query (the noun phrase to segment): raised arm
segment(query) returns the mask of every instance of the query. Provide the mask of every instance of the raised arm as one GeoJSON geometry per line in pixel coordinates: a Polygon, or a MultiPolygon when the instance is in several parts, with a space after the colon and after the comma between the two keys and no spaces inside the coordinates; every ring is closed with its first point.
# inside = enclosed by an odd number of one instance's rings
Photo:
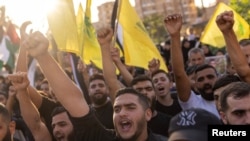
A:
{"type": "Polygon", "coordinates": [[[148,62],[148,68],[149,72],[148,70],[148,74],[151,78],[151,74],[156,71],[159,70],[160,66],[160,62],[159,59],[156,59],[154,58],[148,62]]]}
{"type": "Polygon", "coordinates": [[[234,67],[237,73],[241,78],[243,80],[247,82],[248,83],[250,83],[250,68],[248,64],[247,60],[244,54],[241,49],[239,44],[235,33],[233,29],[234,21],[234,16],[232,11],[226,11],[217,16],[216,22],[218,27],[222,33],[224,37],[226,44],[227,51],[234,67]]]}
{"type": "Polygon", "coordinates": [[[8,98],[6,104],[6,108],[8,109],[9,113],[13,114],[11,113],[13,113],[13,108],[16,101],[16,88],[15,90],[14,86],[10,85],[12,86],[9,86],[8,90],[9,88],[8,93],[8,98]]]}
{"type": "Polygon", "coordinates": [[[118,48],[111,48],[111,51],[110,49],[112,59],[119,71],[125,81],[126,85],[129,86],[133,78],[132,74],[129,72],[125,65],[125,64],[122,63],[120,57],[120,52],[118,48]]]}
{"type": "Polygon", "coordinates": [[[170,15],[166,17],[164,21],[165,23],[165,27],[169,33],[171,37],[171,58],[174,76],[175,78],[176,85],[178,96],[181,101],[185,102],[189,99],[191,92],[191,85],[185,71],[183,57],[181,49],[180,32],[182,25],[182,16],[178,14],[173,14],[175,15],[170,15]]]}
{"type": "MultiPolygon", "coordinates": [[[[27,72],[27,66],[28,62],[26,61],[28,61],[27,57],[28,55],[26,51],[25,47],[21,46],[23,45],[21,43],[18,55],[17,62],[15,70],[15,72],[23,71],[21,72],[27,72]]],[[[28,34],[25,31],[28,25],[32,23],[29,21],[27,21],[22,24],[20,29],[21,41],[26,40],[24,39],[28,38],[28,34]]]]}
{"type": "Polygon", "coordinates": [[[78,72],[81,74],[84,80],[84,82],[87,86],[89,83],[89,76],[88,69],[88,65],[87,65],[79,58],[78,62],[77,67],[78,72]]]}
{"type": "Polygon", "coordinates": [[[116,68],[113,62],[111,57],[110,50],[112,48],[111,45],[113,34],[113,30],[110,28],[106,28],[104,29],[100,29],[102,30],[98,31],[98,41],[101,47],[102,60],[103,68],[103,72],[104,78],[109,88],[110,92],[110,97],[113,104],[115,97],[115,95],[116,91],[121,88],[119,81],[117,78],[116,73],[116,68]]]}
{"type": "MultiPolygon", "coordinates": [[[[29,59],[28,61],[28,56],[25,46],[24,48],[22,44],[21,43],[19,51],[16,65],[15,72],[28,72],[28,64],[27,66],[29,59]]],[[[32,101],[38,109],[41,106],[42,102],[42,96],[38,93],[36,89],[30,85],[28,87],[30,96],[32,101]]],[[[28,34],[25,31],[28,25],[32,23],[30,21],[26,21],[21,25],[20,32],[21,38],[21,42],[27,39],[28,38],[28,34]]]]}
{"type": "Polygon", "coordinates": [[[17,74],[12,74],[8,77],[9,79],[12,83],[17,92],[17,98],[19,102],[20,106],[21,114],[25,122],[32,133],[33,136],[36,141],[42,141],[46,140],[47,141],[51,141],[52,139],[48,130],[44,123],[41,120],[40,115],[37,109],[30,99],[28,92],[29,81],[27,77],[27,73],[15,73],[17,74]]]}
{"type": "Polygon", "coordinates": [[[65,72],[59,65],[53,57],[49,54],[48,50],[49,42],[48,40],[42,33],[38,32],[34,32],[29,35],[29,37],[21,44],[25,47],[29,54],[37,60],[44,74],[52,88],[55,95],[58,100],[73,117],[81,117],[86,115],[89,111],[89,107],[83,96],[82,92],[67,75],[65,72]]]}

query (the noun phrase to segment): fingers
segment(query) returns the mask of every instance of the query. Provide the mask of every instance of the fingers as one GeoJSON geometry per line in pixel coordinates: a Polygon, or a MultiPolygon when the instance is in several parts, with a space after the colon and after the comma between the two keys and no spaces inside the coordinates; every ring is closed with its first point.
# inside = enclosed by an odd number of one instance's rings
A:
{"type": "Polygon", "coordinates": [[[13,88],[18,91],[21,90],[22,90],[26,89],[29,85],[29,83],[30,83],[28,79],[27,74],[26,72],[16,72],[18,73],[8,75],[8,79],[10,80],[13,85],[13,88]]]}
{"type": "Polygon", "coordinates": [[[37,46],[41,41],[44,37],[45,38],[41,32],[37,31],[35,32],[30,34],[27,38],[23,43],[23,46],[27,48],[25,49],[33,48],[37,46]]]}
{"type": "Polygon", "coordinates": [[[21,39],[22,37],[22,43],[21,43],[24,48],[28,49],[36,47],[40,42],[44,42],[44,40],[48,40],[46,38],[41,32],[37,31],[33,32],[31,29],[29,33],[26,33],[26,29],[29,24],[31,24],[31,22],[29,21],[27,21],[23,23],[20,29],[21,39]]]}
{"type": "Polygon", "coordinates": [[[22,82],[29,82],[29,80],[27,74],[28,73],[23,72],[22,74],[21,72],[22,82]]]}
{"type": "Polygon", "coordinates": [[[166,23],[171,21],[180,20],[182,19],[182,16],[179,14],[173,14],[171,15],[167,15],[169,16],[165,17],[164,22],[166,23]]]}
{"type": "Polygon", "coordinates": [[[111,53],[118,53],[119,51],[119,49],[115,47],[113,47],[110,49],[111,53]]]}
{"type": "Polygon", "coordinates": [[[16,90],[14,86],[12,84],[9,88],[9,95],[13,95],[12,96],[16,94],[16,90]]]}
{"type": "Polygon", "coordinates": [[[149,63],[148,66],[149,68],[152,67],[159,65],[160,62],[159,59],[157,59],[153,58],[149,63]]]}
{"type": "Polygon", "coordinates": [[[112,32],[113,32],[111,28],[104,28],[100,30],[99,29],[97,36],[100,37],[105,37],[110,34],[112,34],[112,32]]]}
{"type": "Polygon", "coordinates": [[[21,83],[23,79],[21,79],[23,78],[16,74],[12,74],[8,76],[8,79],[13,83],[11,84],[21,83]]]}
{"type": "Polygon", "coordinates": [[[216,17],[216,22],[221,23],[228,21],[230,22],[234,20],[234,16],[233,18],[234,14],[233,16],[233,11],[225,11],[223,12],[216,17]]]}
{"type": "Polygon", "coordinates": [[[21,38],[25,38],[24,39],[29,36],[28,35],[28,33],[27,35],[26,30],[27,26],[31,24],[31,21],[27,21],[23,23],[20,28],[20,32],[21,38]]]}
{"type": "Polygon", "coordinates": [[[119,49],[114,47],[110,49],[111,56],[119,56],[120,58],[119,49]]]}
{"type": "Polygon", "coordinates": [[[228,11],[224,12],[224,13],[222,18],[225,20],[230,22],[234,20],[233,13],[232,11],[228,11]]]}

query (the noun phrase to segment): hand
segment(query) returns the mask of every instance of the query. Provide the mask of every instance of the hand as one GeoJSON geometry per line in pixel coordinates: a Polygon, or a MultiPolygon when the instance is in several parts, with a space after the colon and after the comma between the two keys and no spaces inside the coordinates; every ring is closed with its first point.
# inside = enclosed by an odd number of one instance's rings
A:
{"type": "Polygon", "coordinates": [[[169,15],[164,19],[165,27],[171,36],[178,34],[180,34],[181,26],[182,28],[182,16],[179,14],[172,14],[174,15],[169,15]]]}
{"type": "Polygon", "coordinates": [[[32,57],[36,58],[48,52],[49,42],[48,40],[41,32],[37,31],[33,33],[31,33],[29,34],[27,39],[26,39],[22,42],[22,46],[25,47],[28,52],[32,57]]]}
{"type": "Polygon", "coordinates": [[[78,61],[77,68],[78,72],[82,73],[86,71],[87,70],[87,66],[80,58],[78,61]]]}
{"type": "Polygon", "coordinates": [[[30,83],[28,79],[27,74],[26,72],[16,72],[18,73],[8,75],[8,79],[10,80],[14,87],[14,89],[18,90],[16,91],[21,90],[26,90],[30,83]]]}
{"type": "Polygon", "coordinates": [[[23,23],[20,28],[20,36],[22,41],[23,39],[23,41],[28,38],[28,34],[26,33],[26,29],[29,24],[31,24],[31,21],[27,21],[23,23]]]}
{"type": "Polygon", "coordinates": [[[110,45],[112,40],[113,35],[113,31],[112,28],[104,28],[100,30],[99,30],[97,34],[99,44],[102,46],[107,45],[107,44],[110,45]]]}
{"type": "Polygon", "coordinates": [[[221,31],[221,32],[230,31],[233,29],[234,21],[234,16],[232,11],[226,11],[218,15],[216,19],[216,23],[218,27],[221,31]]]}
{"type": "Polygon", "coordinates": [[[8,92],[9,97],[15,96],[17,92],[14,86],[10,86],[8,92]]]}
{"type": "Polygon", "coordinates": [[[120,53],[118,48],[113,47],[113,48],[110,49],[111,56],[113,61],[116,62],[120,61],[120,53]]]}
{"type": "Polygon", "coordinates": [[[149,71],[152,73],[156,71],[157,69],[158,71],[160,67],[160,63],[159,59],[157,59],[153,58],[150,62],[149,60],[148,67],[149,71]]]}

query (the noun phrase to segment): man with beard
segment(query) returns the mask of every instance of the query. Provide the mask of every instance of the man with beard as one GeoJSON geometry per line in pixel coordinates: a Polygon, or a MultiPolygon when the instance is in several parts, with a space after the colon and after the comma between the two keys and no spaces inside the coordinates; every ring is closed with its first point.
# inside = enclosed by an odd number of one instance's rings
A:
{"type": "Polygon", "coordinates": [[[95,110],[96,116],[99,120],[105,127],[109,129],[113,129],[114,128],[113,121],[113,110],[112,103],[109,97],[109,91],[104,78],[102,74],[93,74],[89,79],[89,93],[92,104],[92,106],[95,110]]]}
{"type": "MultiPolygon", "coordinates": [[[[49,42],[43,34],[39,32],[34,32],[29,34],[29,36],[26,40],[22,41],[23,46],[27,49],[28,53],[37,60],[44,74],[51,86],[58,100],[62,105],[68,112],[74,128],[74,136],[76,141],[118,141],[122,140],[141,141],[166,141],[167,139],[162,136],[153,134],[150,130],[147,130],[147,122],[152,118],[152,112],[150,108],[150,104],[147,97],[130,88],[122,89],[117,92],[115,97],[113,106],[114,110],[113,118],[115,130],[108,130],[97,120],[93,110],[88,104],[84,97],[82,92],[67,75],[57,62],[53,58],[48,51],[49,42]]],[[[113,33],[112,29],[108,28],[98,32],[98,38],[107,38],[112,39],[113,33]]]]}
{"type": "Polygon", "coordinates": [[[171,37],[171,52],[172,56],[171,57],[173,70],[179,101],[180,104],[183,110],[191,108],[200,108],[205,109],[216,115],[219,119],[219,114],[216,108],[216,106],[213,97],[213,93],[212,88],[218,76],[216,70],[213,66],[207,64],[199,65],[195,71],[195,82],[200,95],[196,95],[192,90],[191,84],[187,75],[184,68],[184,63],[182,58],[181,47],[180,36],[180,32],[182,25],[182,16],[178,14],[174,14],[166,17],[164,21],[165,22],[165,26],[167,30],[171,37]]]}
{"type": "Polygon", "coordinates": [[[164,113],[160,112],[155,109],[156,99],[155,89],[153,85],[152,81],[148,76],[144,75],[139,75],[132,80],[131,84],[132,88],[133,88],[140,93],[145,95],[149,98],[151,106],[152,113],[152,117],[148,123],[148,127],[155,133],[160,134],[164,136],[168,136],[168,134],[167,133],[171,117],[171,116],[164,113]]]}
{"type": "Polygon", "coordinates": [[[64,107],[59,106],[59,107],[54,108],[54,109],[51,116],[52,116],[52,123],[53,135],[56,140],[57,141],[72,141],[73,139],[73,126],[71,122],[67,112],[64,107]]]}

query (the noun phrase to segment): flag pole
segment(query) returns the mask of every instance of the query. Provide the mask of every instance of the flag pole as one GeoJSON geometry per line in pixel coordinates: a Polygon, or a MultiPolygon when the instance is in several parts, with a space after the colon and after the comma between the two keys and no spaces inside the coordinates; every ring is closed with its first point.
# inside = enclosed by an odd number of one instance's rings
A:
{"type": "MultiPolygon", "coordinates": [[[[115,45],[117,37],[117,30],[119,21],[120,11],[121,7],[120,9],[121,5],[120,7],[121,3],[122,0],[116,0],[115,4],[118,4],[117,5],[116,14],[115,25],[114,24],[114,29],[113,33],[114,33],[111,45],[113,47],[115,47],[115,45]]],[[[115,6],[116,6],[116,5],[113,5],[115,6]]]]}

